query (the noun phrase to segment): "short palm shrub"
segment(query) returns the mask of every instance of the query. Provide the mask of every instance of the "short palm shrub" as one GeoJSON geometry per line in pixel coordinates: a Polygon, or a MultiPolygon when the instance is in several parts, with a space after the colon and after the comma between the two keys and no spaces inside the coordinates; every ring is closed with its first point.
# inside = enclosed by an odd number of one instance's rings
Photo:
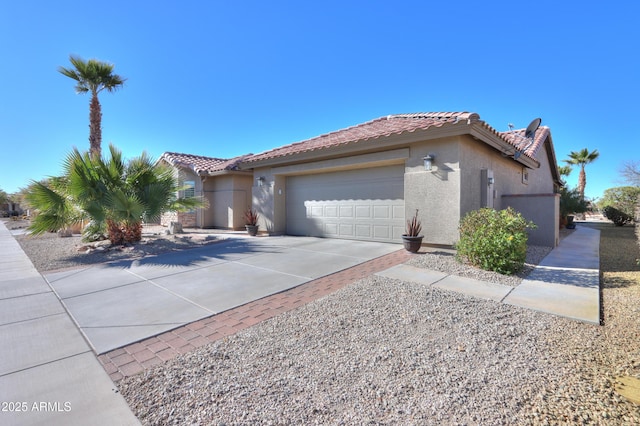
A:
{"type": "Polygon", "coordinates": [[[461,221],[459,227],[460,239],[456,245],[458,260],[483,269],[509,275],[523,268],[526,257],[528,236],[525,229],[537,227],[534,223],[524,219],[521,214],[510,208],[498,211],[490,208],[483,208],[468,213],[461,221]]]}
{"type": "Polygon", "coordinates": [[[109,145],[110,158],[95,158],[88,152],[81,152],[74,148],[64,162],[64,175],[41,182],[32,182],[25,197],[37,214],[32,221],[29,230],[35,235],[50,231],[56,231],[89,220],[89,225],[83,230],[83,239],[90,241],[103,239],[106,233],[112,244],[134,243],[141,240],[143,222],[154,222],[165,211],[186,211],[195,208],[208,206],[204,199],[195,197],[177,198],[180,188],[178,182],[170,168],[154,161],[145,153],[128,161],[123,158],[122,153],[114,145],[109,145]]]}

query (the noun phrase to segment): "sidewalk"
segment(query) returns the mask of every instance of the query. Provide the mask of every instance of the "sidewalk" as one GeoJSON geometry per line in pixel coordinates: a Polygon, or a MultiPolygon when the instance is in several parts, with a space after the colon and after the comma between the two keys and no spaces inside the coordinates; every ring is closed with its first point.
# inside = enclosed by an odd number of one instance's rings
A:
{"type": "Polygon", "coordinates": [[[567,237],[547,256],[543,260],[521,284],[514,288],[509,286],[450,275],[402,264],[378,273],[387,277],[426,284],[441,289],[462,293],[474,297],[482,298],[561,316],[593,324],[600,325],[599,251],[599,231],[588,227],[578,225],[575,231],[567,237]]]}
{"type": "Polygon", "coordinates": [[[133,414],[54,293],[33,265],[4,224],[0,221],[0,346],[2,353],[0,357],[0,425],[71,425],[104,424],[133,425],[140,424],[133,414]]]}

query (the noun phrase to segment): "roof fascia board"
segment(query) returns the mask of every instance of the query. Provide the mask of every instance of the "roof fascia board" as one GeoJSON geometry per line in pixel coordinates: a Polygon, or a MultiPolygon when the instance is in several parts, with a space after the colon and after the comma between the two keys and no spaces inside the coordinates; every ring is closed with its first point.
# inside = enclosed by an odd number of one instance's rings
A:
{"type": "MultiPolygon", "coordinates": [[[[471,128],[469,134],[473,137],[497,150],[503,154],[510,154],[509,157],[512,157],[515,151],[515,147],[507,142],[498,135],[492,129],[485,125],[478,123],[474,123],[471,128]]],[[[540,163],[522,154],[518,159],[513,160],[527,167],[532,169],[540,167],[540,163]]]]}
{"type": "Polygon", "coordinates": [[[410,155],[409,148],[402,148],[393,150],[346,157],[340,157],[335,159],[323,160],[307,163],[288,165],[273,168],[271,172],[275,175],[284,175],[305,174],[325,172],[347,169],[375,167],[394,164],[403,164],[410,155]]]}
{"type": "Polygon", "coordinates": [[[550,131],[543,145],[547,152],[547,156],[551,169],[553,181],[559,186],[562,186],[562,179],[559,172],[553,143],[550,131]]]}
{"type": "Polygon", "coordinates": [[[206,172],[206,171],[199,173],[200,176],[205,177],[212,177],[224,175],[252,175],[252,171],[246,170],[219,170],[221,171],[210,172],[206,172]]]}

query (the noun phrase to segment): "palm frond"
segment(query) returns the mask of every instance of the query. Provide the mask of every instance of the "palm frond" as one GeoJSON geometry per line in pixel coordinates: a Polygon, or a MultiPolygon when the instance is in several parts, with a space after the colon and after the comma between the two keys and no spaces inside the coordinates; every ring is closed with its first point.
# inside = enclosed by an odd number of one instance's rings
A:
{"type": "Polygon", "coordinates": [[[116,222],[123,222],[127,223],[140,222],[145,209],[144,204],[139,200],[137,196],[125,193],[123,190],[119,189],[108,193],[107,198],[109,205],[109,219],[110,219],[116,222]]]}
{"type": "Polygon", "coordinates": [[[76,221],[81,214],[77,209],[74,209],[65,195],[57,192],[40,182],[33,181],[30,186],[28,191],[25,196],[28,203],[36,209],[36,214],[31,223],[29,230],[35,235],[58,230],[67,227],[76,221]]]}

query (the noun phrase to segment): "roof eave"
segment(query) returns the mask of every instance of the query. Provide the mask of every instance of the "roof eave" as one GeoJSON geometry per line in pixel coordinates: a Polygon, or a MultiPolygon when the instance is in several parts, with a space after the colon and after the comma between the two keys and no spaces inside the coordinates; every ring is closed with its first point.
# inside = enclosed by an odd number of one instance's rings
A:
{"type": "Polygon", "coordinates": [[[237,167],[242,170],[248,170],[263,167],[270,167],[299,162],[305,162],[326,159],[341,155],[355,154],[365,149],[369,151],[380,151],[395,148],[403,145],[435,139],[466,134],[470,125],[465,119],[455,123],[450,123],[437,127],[430,127],[426,129],[420,129],[372,138],[356,140],[329,147],[307,150],[295,153],[253,161],[240,162],[237,167]],[[367,143],[376,142],[363,148],[367,143]]]}
{"type": "Polygon", "coordinates": [[[497,150],[504,156],[512,158],[515,161],[531,169],[538,168],[540,167],[540,163],[527,155],[521,155],[517,158],[513,157],[517,148],[510,144],[503,138],[492,128],[483,122],[478,122],[471,125],[471,128],[469,134],[473,137],[483,142],[497,150]]]}

